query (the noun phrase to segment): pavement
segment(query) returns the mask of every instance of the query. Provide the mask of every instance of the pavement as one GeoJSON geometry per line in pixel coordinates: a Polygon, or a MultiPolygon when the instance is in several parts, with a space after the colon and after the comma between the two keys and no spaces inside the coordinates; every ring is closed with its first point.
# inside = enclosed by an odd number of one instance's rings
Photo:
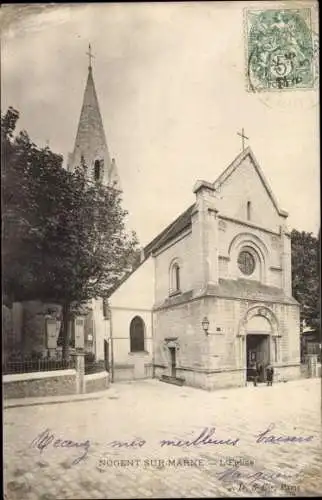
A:
{"type": "Polygon", "coordinates": [[[113,384],[111,388],[97,399],[4,408],[4,489],[7,500],[121,499],[148,498],[183,498],[305,496],[320,496],[322,492],[321,427],[321,379],[302,379],[268,386],[262,385],[208,392],[188,387],[180,387],[152,380],[113,384]],[[293,437],[291,442],[281,442],[285,436],[293,437]]]}

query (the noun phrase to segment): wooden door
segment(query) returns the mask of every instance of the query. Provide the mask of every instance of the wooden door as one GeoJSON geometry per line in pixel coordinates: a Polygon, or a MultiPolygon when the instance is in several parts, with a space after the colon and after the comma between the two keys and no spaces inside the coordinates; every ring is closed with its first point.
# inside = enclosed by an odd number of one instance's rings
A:
{"type": "Polygon", "coordinates": [[[172,348],[168,349],[170,350],[170,361],[171,365],[170,368],[171,376],[174,377],[176,376],[176,349],[172,347],[172,348]]]}

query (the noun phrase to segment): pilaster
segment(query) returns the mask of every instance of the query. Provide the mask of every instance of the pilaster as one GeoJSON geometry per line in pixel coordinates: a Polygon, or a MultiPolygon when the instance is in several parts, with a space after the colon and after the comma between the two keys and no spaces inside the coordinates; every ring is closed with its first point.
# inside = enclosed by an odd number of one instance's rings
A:
{"type": "Polygon", "coordinates": [[[218,284],[218,211],[216,207],[215,189],[212,184],[205,181],[198,181],[193,189],[196,196],[196,207],[192,217],[192,230],[193,248],[196,264],[194,270],[194,290],[201,293],[207,288],[208,284],[218,284]]]}
{"type": "Polygon", "coordinates": [[[281,241],[282,253],[281,257],[282,263],[282,286],[286,296],[292,297],[292,287],[291,254],[291,241],[290,234],[288,233],[286,225],[281,225],[281,241]]]}
{"type": "Polygon", "coordinates": [[[76,394],[84,394],[85,392],[85,353],[80,351],[76,351],[73,355],[75,359],[76,381],[76,394]]]}

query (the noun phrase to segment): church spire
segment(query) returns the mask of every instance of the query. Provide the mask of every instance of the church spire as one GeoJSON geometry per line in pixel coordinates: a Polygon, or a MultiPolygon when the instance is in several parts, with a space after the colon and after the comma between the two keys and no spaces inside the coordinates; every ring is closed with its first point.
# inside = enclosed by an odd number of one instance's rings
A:
{"type": "Polygon", "coordinates": [[[89,42],[89,48],[87,53],[86,53],[89,57],[89,67],[88,65],[89,72],[92,68],[92,66],[91,61],[93,57],[94,59],[94,57],[91,51],[91,45],[89,42]]]}
{"type": "Polygon", "coordinates": [[[91,46],[89,43],[89,48],[87,54],[89,58],[88,73],[87,81],[84,94],[83,103],[80,116],[73,153],[71,154],[68,169],[72,171],[77,167],[85,163],[87,170],[87,174],[90,180],[99,181],[106,185],[112,185],[120,190],[120,184],[115,162],[111,160],[108,148],[101,115],[93,77],[92,64],[93,57],[91,46]]]}

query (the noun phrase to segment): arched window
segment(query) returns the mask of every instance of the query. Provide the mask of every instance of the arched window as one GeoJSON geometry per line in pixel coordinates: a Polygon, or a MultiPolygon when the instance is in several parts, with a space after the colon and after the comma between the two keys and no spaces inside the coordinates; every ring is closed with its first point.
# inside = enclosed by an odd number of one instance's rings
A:
{"type": "Polygon", "coordinates": [[[130,326],[130,352],[139,352],[145,350],[145,327],[144,322],[141,317],[137,316],[132,319],[130,326]]]}
{"type": "Polygon", "coordinates": [[[180,291],[180,268],[179,264],[176,260],[170,267],[170,294],[173,293],[180,291]]]}
{"type": "Polygon", "coordinates": [[[94,163],[94,177],[95,181],[99,181],[100,180],[101,172],[101,164],[100,160],[96,159],[94,163]]]}
{"type": "Polygon", "coordinates": [[[249,200],[247,203],[247,220],[251,220],[251,203],[249,200]]]}
{"type": "Polygon", "coordinates": [[[260,238],[250,233],[245,232],[237,235],[233,238],[229,246],[228,254],[230,259],[228,263],[228,275],[239,279],[244,279],[258,281],[264,284],[268,284],[267,279],[267,272],[271,264],[270,254],[268,248],[260,238]]]}
{"type": "Polygon", "coordinates": [[[256,261],[252,252],[251,252],[247,249],[242,249],[242,250],[239,254],[237,263],[240,270],[244,275],[252,275],[255,269],[256,263],[256,261]]]}
{"type": "Polygon", "coordinates": [[[180,268],[178,264],[176,263],[173,267],[174,274],[174,278],[175,290],[180,290],[180,268]]]}

